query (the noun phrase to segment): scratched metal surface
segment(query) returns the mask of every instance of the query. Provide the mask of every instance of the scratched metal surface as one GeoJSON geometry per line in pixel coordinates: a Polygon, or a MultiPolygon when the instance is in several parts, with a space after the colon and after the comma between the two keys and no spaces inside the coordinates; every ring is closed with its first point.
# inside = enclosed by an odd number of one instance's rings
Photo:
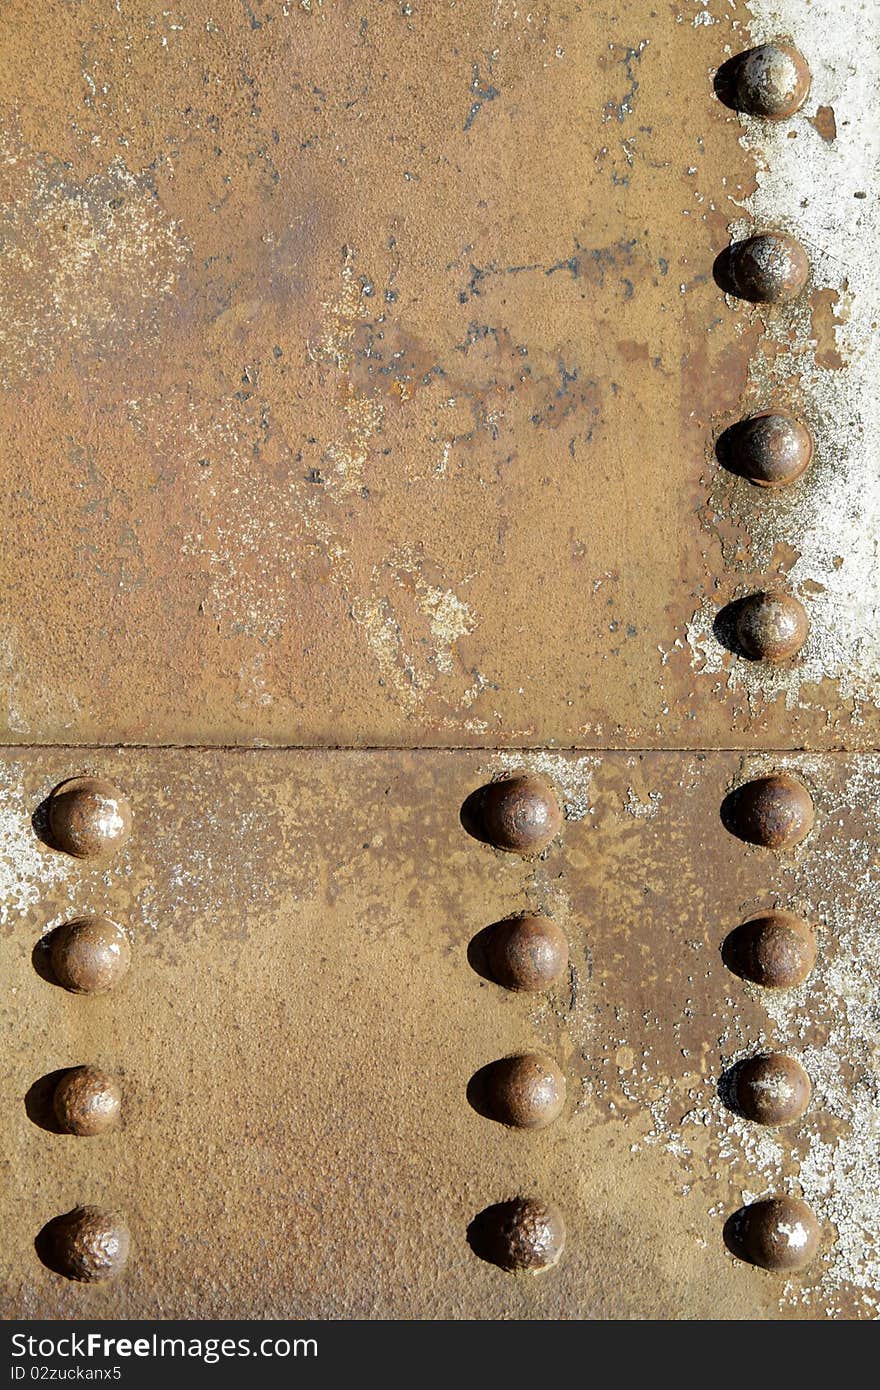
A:
{"type": "Polygon", "coordinates": [[[873,1318],[879,1304],[875,967],[878,953],[878,758],[792,755],[781,760],[811,786],[818,817],[813,835],[788,856],[748,848],[722,828],[718,806],[732,784],[770,764],[766,755],[532,754],[525,761],[552,778],[566,809],[562,837],[539,861],[526,862],[470,839],[458,817],[464,797],[511,760],[467,752],[31,751],[2,759],[2,1026],[10,1058],[2,1073],[2,1311],[25,1316],[416,1316],[612,1318],[873,1318]],[[47,849],[32,833],[30,814],[63,776],[100,769],[131,795],[135,830],[127,848],[103,870],[85,868],[47,849]],[[571,939],[571,982],[537,1003],[488,983],[468,964],[468,940],[489,923],[526,906],[550,911],[571,939]],[[724,935],[746,915],[775,903],[817,922],[820,960],[806,986],[773,1002],[726,971],[719,952],[724,935]],[[822,1254],[806,1272],[787,1279],[735,1262],[721,1242],[724,1217],[744,1199],[782,1190],[804,1193],[824,1226],[822,1254]],[[44,930],[85,908],[115,915],[133,935],[133,967],[115,994],[72,997],[35,972],[30,953],[44,930]],[[465,1240],[468,1221],[487,1204],[525,1190],[558,1202],[569,1228],[561,1264],[539,1277],[512,1277],[479,1260],[465,1240]],[[509,1132],[469,1108],[465,1086],[478,1067],[529,1044],[551,1052],[568,1077],[565,1113],[545,1132],[509,1132]],[[130,1223],[134,1247],[124,1274],[102,1286],[72,1285],[39,1264],[32,1241],[44,1221],[82,1201],[121,1206],[130,1223]],[[725,1111],[715,1091],[724,1068],[769,1042],[803,1059],[815,1093],[805,1119],[785,1131],[762,1131],[725,1111]],[[125,1121],[117,1133],[89,1140],[48,1133],[28,1116],[23,1098],[42,1075],[86,1060],[120,1071],[125,1121]]]}
{"type": "MultiPolygon", "coordinates": [[[[177,5],[11,0],[0,18],[4,78],[0,163],[2,458],[0,664],[8,696],[0,732],[9,744],[61,742],[649,746],[873,746],[877,739],[877,651],[871,530],[876,494],[858,391],[847,387],[872,317],[866,217],[876,143],[856,110],[876,58],[865,38],[855,74],[841,58],[848,28],[783,12],[781,27],[802,30],[815,84],[804,113],[772,132],[731,112],[713,96],[714,69],[772,22],[768,3],[519,4],[512,1],[225,0],[177,5]],[[818,464],[789,497],[772,499],[720,474],[711,450],[718,431],[771,396],[803,410],[819,432],[818,464]],[[717,607],[770,575],[789,580],[809,605],[815,631],[799,669],[769,675],[727,655],[711,633],[717,607]],[[816,265],[803,305],[767,314],[723,296],[712,268],[735,228],[764,222],[803,232],[816,265]]],[[[871,11],[850,0],[846,22],[870,31],[871,11]]]]}

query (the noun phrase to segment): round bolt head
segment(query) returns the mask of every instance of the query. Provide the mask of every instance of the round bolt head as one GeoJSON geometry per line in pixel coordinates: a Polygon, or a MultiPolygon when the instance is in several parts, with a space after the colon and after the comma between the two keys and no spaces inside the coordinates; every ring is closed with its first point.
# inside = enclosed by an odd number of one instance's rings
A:
{"type": "Polygon", "coordinates": [[[779,663],[793,658],[801,651],[809,632],[809,619],[803,606],[796,598],[783,592],[772,590],[750,595],[738,604],[736,623],[736,639],[743,653],[751,659],[779,663]]]}
{"type": "Polygon", "coordinates": [[[784,1054],[763,1054],[746,1060],[736,1068],[735,1097],[738,1110],[746,1118],[762,1125],[774,1126],[792,1123],[803,1115],[811,1099],[811,1083],[805,1070],[795,1059],[784,1054]]]}
{"type": "Polygon", "coordinates": [[[734,292],[747,301],[769,303],[786,303],[797,297],[805,287],[809,274],[809,262],[805,250],[795,238],[785,233],[772,231],[758,234],[729,247],[729,271],[734,292]]]}
{"type": "Polygon", "coordinates": [[[808,978],[814,966],[816,955],[816,942],[812,927],[794,915],[772,910],[741,924],[726,939],[722,953],[725,964],[740,977],[763,987],[785,989],[798,986],[808,978]]]}
{"type": "Polygon", "coordinates": [[[54,1113],[61,1129],[68,1134],[86,1137],[95,1136],[115,1127],[118,1122],[121,1102],[121,1088],[115,1079],[97,1067],[83,1066],[68,1071],[60,1079],[55,1090],[53,1100],[54,1113]]]}
{"type": "Polygon", "coordinates": [[[534,1197],[517,1197],[485,1209],[472,1223],[468,1233],[471,1246],[481,1258],[511,1273],[538,1274],[554,1266],[562,1254],[566,1236],[565,1224],[562,1214],[555,1205],[534,1197]]]}
{"type": "Polygon", "coordinates": [[[555,792],[543,777],[529,773],[521,773],[487,785],[481,793],[481,816],[484,838],[498,849],[526,856],[539,854],[554,840],[562,827],[562,814],[555,792]]]}
{"type": "Polygon", "coordinates": [[[726,827],[741,840],[767,848],[779,849],[797,845],[810,833],[814,823],[814,809],[811,796],[803,784],[787,774],[780,773],[757,778],[742,785],[727,797],[722,811],[726,827]]]}
{"type": "Polygon", "coordinates": [[[789,43],[772,42],[758,46],[739,55],[730,63],[729,88],[732,105],[742,112],[773,121],[785,119],[793,115],[802,107],[810,90],[811,78],[809,68],[801,53],[789,43]]]}
{"type": "Polygon", "coordinates": [[[49,798],[48,819],[50,837],[54,848],[75,857],[85,859],[103,856],[121,848],[129,837],[131,830],[131,812],[128,802],[110,782],[85,777],[71,779],[55,789],[49,798]]]}
{"type": "Polygon", "coordinates": [[[56,1218],[47,1225],[40,1234],[40,1242],[45,1252],[44,1261],[51,1269],[69,1279],[84,1282],[97,1282],[118,1275],[124,1267],[129,1254],[130,1236],[126,1225],[118,1213],[93,1206],[83,1206],[56,1218]]]}
{"type": "Polygon", "coordinates": [[[778,488],[790,485],[806,471],[814,453],[811,433],[800,421],[789,415],[766,412],[739,422],[726,431],[719,451],[735,471],[759,487],[778,488]]]}
{"type": "Polygon", "coordinates": [[[726,1224],[725,1237],[729,1250],[739,1258],[770,1271],[794,1271],[804,1268],[814,1257],[819,1247],[821,1236],[819,1225],[810,1207],[798,1198],[783,1196],[758,1201],[740,1209],[726,1224]]]}
{"type": "Polygon", "coordinates": [[[537,992],[549,989],[561,978],[568,968],[569,958],[569,946],[564,932],[548,917],[526,915],[498,923],[491,929],[486,950],[488,966],[495,981],[508,989],[525,992],[537,992]]]}
{"type": "Polygon", "coordinates": [[[542,1054],[532,1053],[500,1059],[479,1073],[484,1089],[486,1109],[489,1115],[500,1123],[514,1128],[529,1129],[545,1128],[558,1118],[565,1104],[566,1086],[564,1075],[552,1059],[542,1054]]]}
{"type": "Polygon", "coordinates": [[[105,917],[84,917],[58,927],[51,935],[50,954],[51,967],[57,982],[72,992],[87,994],[104,993],[117,985],[126,973],[130,965],[131,951],[129,940],[122,928],[105,917]]]}

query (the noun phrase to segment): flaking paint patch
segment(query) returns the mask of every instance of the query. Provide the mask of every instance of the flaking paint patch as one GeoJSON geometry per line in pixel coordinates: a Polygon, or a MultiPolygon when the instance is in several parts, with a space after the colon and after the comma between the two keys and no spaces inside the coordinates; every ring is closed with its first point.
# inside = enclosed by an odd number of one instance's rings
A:
{"type": "Polygon", "coordinates": [[[856,806],[865,818],[869,832],[827,846],[812,863],[813,881],[822,884],[822,897],[815,903],[816,915],[833,941],[834,951],[821,953],[804,991],[806,998],[800,1005],[792,993],[769,991],[765,1006],[778,1034],[791,1038],[812,1081],[818,1104],[841,1125],[841,1135],[830,1143],[807,1115],[808,1148],[800,1162],[799,1181],[804,1196],[834,1232],[818,1280],[807,1287],[792,1283],[786,1288],[787,1301],[826,1305],[827,1316],[835,1316],[836,1299],[849,1288],[856,1288],[875,1316],[880,1315],[880,1197],[876,1180],[880,1156],[880,1005],[876,964],[880,956],[880,867],[876,850],[880,839],[880,758],[873,756],[855,760],[834,805],[825,812],[833,818],[856,806]],[[819,1047],[808,1041],[810,1015],[818,1012],[832,1020],[826,1041],[819,1047]],[[841,910],[841,902],[857,903],[856,910],[841,910]]]}
{"type": "Polygon", "coordinates": [[[341,284],[337,295],[324,301],[321,328],[309,351],[312,360],[330,366],[342,374],[345,397],[343,409],[347,425],[344,437],[330,441],[326,446],[324,460],[327,467],[327,487],[332,496],[344,497],[360,491],[364,484],[364,471],[371,441],[381,426],[385,410],[379,400],[358,389],[351,378],[356,332],[362,320],[361,307],[364,290],[354,271],[356,254],[353,247],[345,246],[342,253],[341,284]]]}
{"type": "Polygon", "coordinates": [[[755,44],[793,33],[813,72],[810,97],[799,116],[776,124],[743,116],[741,142],[758,163],[757,188],[742,206],[746,217],[729,225],[731,241],[767,226],[793,233],[807,249],[812,265],[812,288],[790,307],[743,311],[743,333],[758,316],[765,326],[760,347],[751,359],[745,414],[764,409],[775,398],[792,397],[813,431],[816,448],[813,466],[798,484],[793,506],[757,492],[734,514],[720,481],[711,498],[710,528],[721,529],[732,519],[747,528],[750,538],[748,565],[759,572],[782,544],[796,553],[785,583],[805,600],[812,632],[797,664],[783,667],[730,659],[712,633],[717,605],[704,601],[686,629],[695,669],[759,700],[783,697],[788,708],[811,707],[810,686],[832,677],[844,699],[880,706],[880,480],[876,465],[876,441],[880,434],[880,344],[875,329],[880,306],[880,271],[877,264],[880,127],[865,115],[875,109],[880,88],[880,12],[869,6],[859,11],[858,63],[851,61],[855,6],[844,24],[834,0],[821,0],[807,8],[793,1],[752,0],[748,39],[755,44]],[[835,352],[819,341],[810,300],[829,289],[836,299],[835,352]],[[833,107],[839,138],[829,144],[809,121],[821,107],[833,107]]]}
{"type": "MultiPolygon", "coordinates": [[[[682,1194],[705,1179],[714,1162],[717,1183],[733,1172],[748,1174],[741,1188],[731,1184],[730,1199],[706,1208],[719,1224],[737,1206],[785,1191],[804,1196],[825,1230],[823,1253],[806,1274],[781,1286],[781,1305],[823,1309],[827,1318],[844,1317],[855,1299],[868,1317],[880,1316],[880,1195],[875,1178],[880,1160],[880,1037],[876,964],[880,954],[880,756],[855,757],[833,795],[820,757],[757,755],[747,760],[748,776],[774,768],[788,770],[821,788],[823,822],[833,833],[809,842],[809,852],[788,866],[789,897],[820,930],[817,963],[807,982],[795,990],[775,991],[743,986],[767,1014],[767,1026],[744,1039],[736,1021],[722,1028],[702,1072],[687,1078],[691,1105],[681,1116],[678,1095],[649,1046],[618,1084],[624,1097],[651,1118],[643,1143],[663,1148],[680,1163],[682,1194]],[[786,1050],[800,1061],[812,1081],[813,1099],[800,1123],[765,1129],[727,1109],[716,1090],[722,1074],[737,1062],[764,1050],[786,1050]],[[846,834],[847,818],[855,814],[859,833],[846,834]]],[[[661,1032],[670,1023],[657,1019],[661,1032]]]]}
{"type": "Polygon", "coordinates": [[[43,894],[68,878],[68,866],[60,855],[54,855],[46,850],[37,839],[31,821],[32,810],[22,776],[14,762],[0,763],[0,929],[14,929],[20,927],[29,913],[38,906],[43,894]]]}
{"type": "Polygon", "coordinates": [[[151,174],[131,172],[119,156],[102,171],[78,183],[66,165],[25,148],[0,129],[0,238],[5,266],[0,289],[0,385],[7,387],[52,368],[59,356],[71,347],[86,355],[116,351],[132,344],[136,336],[154,331],[158,307],[172,295],[190,251],[180,226],[167,215],[156,197],[151,174]]]}

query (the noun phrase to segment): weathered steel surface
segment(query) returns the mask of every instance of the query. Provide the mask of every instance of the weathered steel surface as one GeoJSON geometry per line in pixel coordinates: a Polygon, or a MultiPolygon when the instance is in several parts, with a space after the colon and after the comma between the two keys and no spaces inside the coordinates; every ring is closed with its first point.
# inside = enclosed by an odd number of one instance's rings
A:
{"type": "Polygon", "coordinates": [[[524,759],[459,752],[11,752],[0,765],[3,1031],[10,1057],[3,1071],[2,1311],[30,1316],[320,1315],[520,1317],[811,1318],[876,1315],[878,1295],[876,992],[880,762],[876,757],[637,754],[525,756],[524,764],[552,779],[565,807],[561,839],[536,861],[495,850],[466,833],[458,813],[473,789],[524,759]],[[30,819],[55,783],[79,773],[109,778],[132,798],[133,835],[119,855],[96,867],[52,852],[37,838],[30,819]],[[470,964],[467,945],[484,927],[518,910],[548,911],[570,940],[572,975],[547,996],[513,993],[487,981],[470,964]],[[822,1253],[805,1273],[773,1276],[735,1261],[722,1244],[724,1219],[745,1200],[783,1193],[806,1198],[822,1224],[822,1253]],[[523,1193],[558,1204],[569,1232],[559,1267],[536,1278],[507,1276],[471,1253],[465,1231],[483,1207],[523,1193]],[[70,994],[45,979],[31,958],[42,933],[85,911],[108,914],[132,933],[132,967],[114,992],[92,998],[70,994]],[[759,991],[725,969],[723,938],[747,916],[778,905],[817,925],[818,961],[807,982],[791,992],[759,991]],[[122,1210],[132,1234],[126,1272],[104,1285],[75,1285],[41,1266],[32,1243],[45,1221],[80,1204],[122,1210]],[[568,1095],[562,1116],[543,1130],[507,1130],[470,1107],[467,1083],[488,1062],[519,1052],[544,1053],[563,1071],[568,1095]],[[779,854],[746,845],[723,826],[719,807],[738,782],[780,767],[810,787],[816,827],[797,849],[779,854]],[[769,1048],[802,1062],[814,1090],[804,1119],[771,1131],[730,1114],[716,1094],[720,1077],[736,1061],[769,1048]],[[122,1078],[122,1126],[91,1139],[47,1131],[43,1077],[85,1063],[122,1078]]]}
{"type": "MultiPolygon", "coordinates": [[[[880,710],[877,271],[878,17],[858,0],[694,0],[522,6],[512,0],[200,0],[163,10],[145,0],[10,2],[0,14],[4,82],[0,118],[0,743],[0,784],[0,964],[4,1047],[0,1307],[23,1316],[875,1317],[880,1310],[876,1018],[880,759],[880,710]],[[804,1273],[769,1275],[734,1260],[721,1239],[725,1218],[744,1202],[802,1196],[819,1217],[822,1253],[804,1273]],[[477,1258],[467,1226],[488,1205],[525,1194],[560,1207],[569,1235],[557,1269],[514,1279],[477,1258]],[[762,991],[726,969],[720,947],[738,922],[777,908],[817,924],[818,964],[793,991],[762,991]],[[520,911],[551,914],[571,949],[549,934],[550,993],[507,992],[481,974],[483,929],[520,911]],[[779,1131],[729,1111],[736,1062],[775,1049],[805,1067],[813,1092],[805,1116],[779,1131]],[[804,54],[789,117],[737,115],[722,63],[775,37],[804,54]],[[134,834],[104,861],[67,858],[42,841],[53,829],[78,853],[94,848],[90,813],[47,793],[76,775],[107,779],[132,798],[134,834]],[[562,837],[527,861],[470,836],[476,810],[497,844],[554,830],[552,797],[524,818],[502,795],[472,797],[486,780],[523,767],[552,781],[564,807],[562,837]],[[133,1240],[127,1268],[107,1284],[78,1285],[45,1268],[39,1231],[78,1205],[81,1267],[101,1271],[133,1240]],[[88,1129],[89,1087],[123,1117],[92,1136],[59,1133],[53,1077],[88,1065],[61,1116],[88,1129]],[[70,994],[51,981],[52,962],[77,989],[104,985],[125,955],[114,922],[131,936],[129,971],[106,994],[70,994]],[[212,749],[219,744],[374,745],[383,752],[212,749]],[[804,291],[773,304],[779,247],[804,291]],[[46,948],[48,931],[91,913],[104,921],[46,948]],[[559,744],[591,753],[453,751],[559,744]],[[52,744],[207,745],[123,752],[52,744]]],[[[801,977],[813,940],[783,917],[759,961],[752,928],[735,941],[750,968],[801,977]]]]}
{"type": "Polygon", "coordinates": [[[876,512],[855,359],[874,310],[864,273],[873,135],[857,110],[876,54],[860,31],[855,77],[839,20],[797,34],[814,76],[801,112],[776,124],[736,115],[713,93],[713,72],[767,29],[763,3],[516,4],[506,0],[398,4],[376,0],[217,0],[173,6],[13,1],[3,7],[2,202],[2,676],[9,694],[1,731],[7,742],[762,746],[877,742],[878,669],[869,529],[876,512]],[[744,413],[777,405],[809,420],[818,438],[815,464],[793,488],[773,497],[718,469],[713,440],[744,413]],[[798,666],[772,671],[729,655],[711,629],[719,607],[769,583],[792,587],[810,609],[811,637],[798,666]],[[770,310],[724,296],[712,268],[730,240],[770,224],[799,235],[814,267],[803,298],[770,310]]]}

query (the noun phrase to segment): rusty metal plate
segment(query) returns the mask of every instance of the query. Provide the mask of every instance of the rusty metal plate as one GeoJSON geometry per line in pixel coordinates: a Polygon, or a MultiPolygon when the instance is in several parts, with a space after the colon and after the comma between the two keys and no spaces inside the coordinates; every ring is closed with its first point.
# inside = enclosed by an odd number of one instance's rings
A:
{"type": "Polygon", "coordinates": [[[2,761],[2,1028],[10,1058],[3,1074],[2,1312],[23,1317],[256,1317],[869,1318],[878,1312],[876,972],[880,766],[877,757],[643,754],[486,756],[459,752],[40,752],[11,753],[2,761]],[[466,833],[459,812],[475,787],[518,764],[549,776],[565,808],[561,836],[536,860],[499,852],[466,833]],[[132,800],[134,830],[126,848],[97,869],[54,852],[36,836],[31,818],[57,782],[82,772],[112,779],[132,800]],[[528,996],[501,989],[471,967],[468,944],[488,924],[525,908],[549,913],[570,939],[571,974],[550,994],[528,996]],[[733,1259],[722,1241],[725,1218],[744,1201],[779,1192],[805,1195],[822,1224],[822,1252],[798,1275],[770,1274],[733,1259]],[[466,1240],[470,1220],[488,1204],[525,1192],[557,1202],[569,1228],[559,1266],[537,1277],[508,1275],[477,1257],[466,1240]],[[748,986],[723,965],[721,942],[742,919],[775,905],[816,924],[819,960],[807,983],[788,993],[748,986]],[[68,994],[37,970],[41,935],[86,910],[112,916],[131,934],[133,963],[124,981],[103,997],[68,994]],[[568,1082],[564,1113],[542,1131],[509,1130],[469,1106],[468,1081],[481,1066],[524,1048],[548,1052],[568,1082]],[[33,1243],[44,1222],[80,1203],[120,1207],[134,1242],[125,1272],[103,1285],[75,1284],[42,1267],[33,1243]],[[815,801],[816,827],[795,851],[750,848],[726,829],[718,811],[731,787],[771,769],[801,777],[815,801]],[[733,1063],[771,1045],[801,1059],[814,1094],[803,1120],[784,1129],[766,1129],[730,1113],[718,1097],[719,1080],[733,1063]],[[44,1129],[45,1076],[87,1062],[122,1076],[123,1127],[90,1139],[44,1129]]]}
{"type": "Polygon", "coordinates": [[[781,7],[812,67],[812,90],[800,114],[775,126],[733,113],[712,91],[716,68],[780,23],[766,1],[519,5],[510,0],[281,0],[32,4],[11,0],[0,18],[4,78],[0,162],[2,461],[2,735],[10,744],[58,742],[646,746],[873,746],[878,735],[873,390],[875,132],[866,128],[877,59],[870,18],[856,4],[781,7]],[[737,418],[775,404],[798,412],[815,433],[816,461],[792,491],[773,496],[718,468],[714,441],[737,418]],[[723,605],[770,581],[790,588],[807,606],[813,627],[800,661],[777,670],[730,655],[712,627],[723,605]],[[799,235],[810,255],[810,285],[797,303],[766,309],[725,294],[712,269],[730,240],[770,224],[799,235]]]}

